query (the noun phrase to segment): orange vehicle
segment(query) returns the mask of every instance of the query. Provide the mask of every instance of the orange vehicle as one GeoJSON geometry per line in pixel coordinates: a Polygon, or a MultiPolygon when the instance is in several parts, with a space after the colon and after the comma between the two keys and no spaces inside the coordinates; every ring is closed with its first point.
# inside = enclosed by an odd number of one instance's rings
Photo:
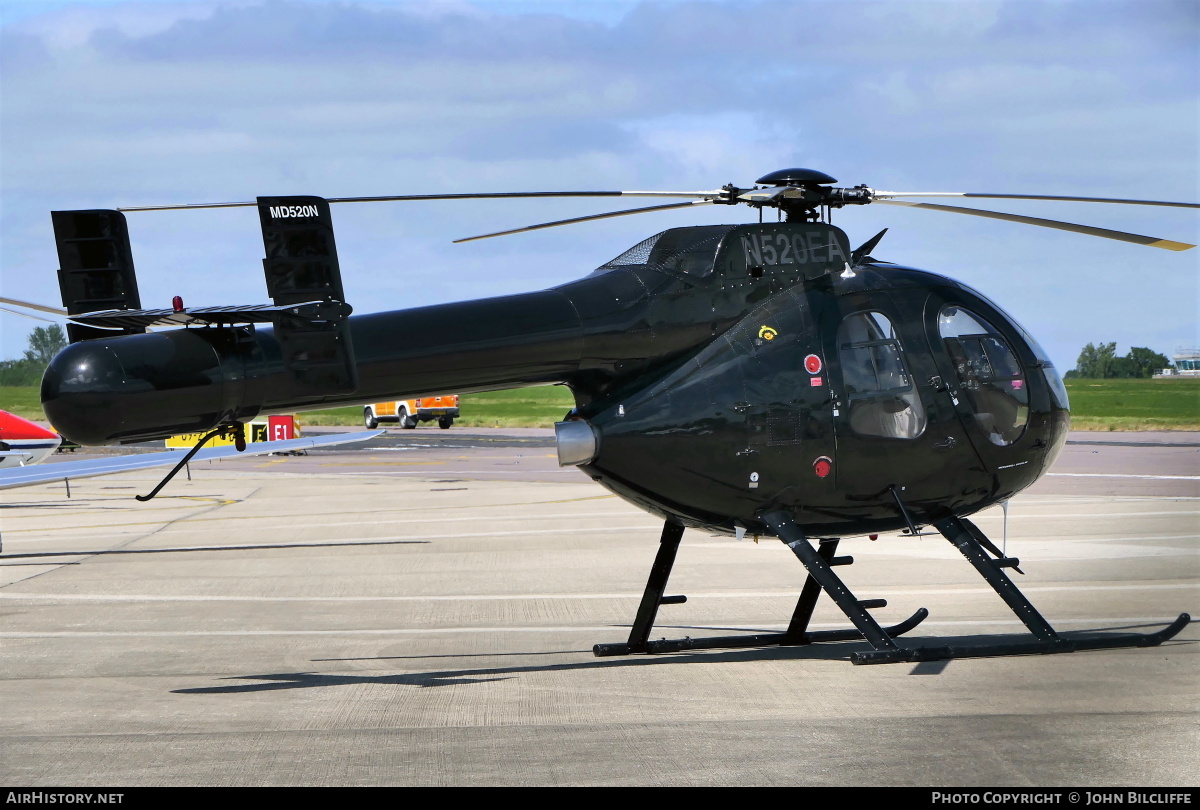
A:
{"type": "Polygon", "coordinates": [[[419,422],[437,420],[439,427],[443,429],[450,428],[455,418],[459,417],[458,395],[441,395],[406,400],[376,403],[364,407],[364,424],[369,429],[375,429],[381,422],[398,421],[401,427],[407,429],[415,428],[419,422]]]}

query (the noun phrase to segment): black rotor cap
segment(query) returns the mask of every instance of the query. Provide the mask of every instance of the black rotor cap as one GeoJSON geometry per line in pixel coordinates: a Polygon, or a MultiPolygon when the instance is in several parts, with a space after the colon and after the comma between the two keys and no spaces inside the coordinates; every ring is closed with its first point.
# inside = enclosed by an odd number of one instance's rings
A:
{"type": "Polygon", "coordinates": [[[790,168],[771,172],[758,179],[755,184],[771,186],[791,186],[822,185],[836,183],[836,179],[822,172],[810,169],[800,168],[790,168]]]}

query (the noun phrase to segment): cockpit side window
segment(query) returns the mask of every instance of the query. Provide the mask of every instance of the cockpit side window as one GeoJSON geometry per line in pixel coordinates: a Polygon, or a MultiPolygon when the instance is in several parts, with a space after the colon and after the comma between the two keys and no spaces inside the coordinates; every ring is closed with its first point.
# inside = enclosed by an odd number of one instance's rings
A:
{"type": "Polygon", "coordinates": [[[953,363],[964,394],[977,422],[993,443],[1002,446],[1011,444],[1021,436],[1028,421],[1029,411],[1029,395],[1024,372],[1013,351],[997,330],[983,319],[958,306],[948,306],[942,309],[938,319],[939,334],[953,363]]]}
{"type": "Polygon", "coordinates": [[[838,339],[839,357],[850,408],[849,420],[852,431],[863,435],[907,439],[916,438],[925,430],[926,419],[922,405],[903,360],[903,352],[890,320],[880,312],[859,312],[846,317],[839,328],[838,339]]]}
{"type": "Polygon", "coordinates": [[[593,272],[597,274],[620,268],[644,267],[672,276],[699,278],[712,275],[716,254],[725,235],[735,227],[731,225],[699,226],[669,229],[644,240],[593,272]]]}

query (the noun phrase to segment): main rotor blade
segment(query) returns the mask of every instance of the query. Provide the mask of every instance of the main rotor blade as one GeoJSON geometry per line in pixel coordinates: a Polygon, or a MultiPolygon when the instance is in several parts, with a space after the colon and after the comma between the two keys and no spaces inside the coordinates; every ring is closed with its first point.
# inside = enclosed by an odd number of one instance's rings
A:
{"type": "MultiPolygon", "coordinates": [[[[17,299],[0,297],[0,303],[30,309],[64,317],[67,316],[67,310],[17,299]]],[[[14,313],[18,315],[23,313],[14,313]]]]}
{"type": "Polygon", "coordinates": [[[1191,244],[1095,227],[1033,217],[930,203],[920,203],[891,200],[874,200],[880,204],[913,207],[984,217],[1074,232],[1094,236],[1176,251],[1188,250],[1197,246],[1191,244]]]}
{"type": "Polygon", "coordinates": [[[470,237],[453,240],[454,244],[547,228],[596,220],[654,211],[682,208],[691,206],[713,204],[713,200],[698,200],[696,201],[638,208],[581,217],[546,223],[509,230],[470,237]]]}
{"type": "Polygon", "coordinates": [[[1060,201],[1142,205],[1194,208],[1200,208],[1200,203],[1127,199],[1045,195],[1004,194],[955,192],[908,192],[872,191],[874,202],[897,197],[953,197],[1060,201]]]}
{"type": "Polygon", "coordinates": [[[43,317],[29,313],[16,310],[5,307],[0,307],[0,311],[16,315],[49,323],[56,323],[52,319],[43,317]]]}
{"type": "MultiPolygon", "coordinates": [[[[591,191],[507,192],[415,195],[401,195],[339,198],[326,198],[329,204],[339,203],[481,199],[600,197],[688,197],[704,199],[720,198],[725,192],[721,190],[709,191],[591,191]]],[[[127,212],[246,207],[257,206],[257,201],[236,202],[184,204],[122,207],[115,210],[127,212]]]]}

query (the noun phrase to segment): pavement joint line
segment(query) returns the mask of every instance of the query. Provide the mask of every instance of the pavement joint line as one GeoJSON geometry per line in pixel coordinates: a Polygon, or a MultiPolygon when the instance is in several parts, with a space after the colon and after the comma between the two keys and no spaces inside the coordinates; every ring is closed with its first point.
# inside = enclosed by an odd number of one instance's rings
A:
{"type": "MultiPolygon", "coordinates": [[[[27,561],[31,558],[86,558],[119,554],[175,554],[252,551],[299,550],[313,548],[333,548],[347,546],[371,546],[429,544],[433,540],[454,540],[469,535],[429,535],[422,537],[399,537],[301,540],[278,544],[181,546],[166,546],[126,549],[124,545],[139,540],[138,536],[126,538],[119,536],[108,538],[114,542],[126,539],[125,543],[113,549],[83,549],[76,551],[65,550],[40,552],[10,550],[9,554],[0,556],[0,569],[40,563],[27,561]],[[10,562],[18,558],[23,562],[10,562]]],[[[1151,541],[1168,542],[1193,540],[1196,535],[1176,535],[1148,537],[1089,539],[1068,538],[1051,540],[1026,541],[1030,560],[1036,563],[1052,563],[1075,559],[1075,555],[1055,555],[1053,547],[1066,543],[1072,544],[1071,550],[1097,543],[1106,550],[1121,549],[1130,543],[1151,541]]],[[[1142,547],[1141,553],[1117,555],[1122,558],[1194,557],[1200,554],[1200,549],[1163,545],[1142,547]]],[[[919,550],[895,550],[871,555],[883,556],[955,560],[951,554],[923,553],[919,550]]],[[[730,538],[720,538],[726,545],[691,546],[695,550],[729,548],[730,538]]],[[[747,543],[732,543],[750,550],[757,546],[747,543]]],[[[46,559],[43,565],[67,564],[46,559]]],[[[587,533],[605,533],[607,529],[591,529],[587,533]]],[[[563,551],[586,551],[590,549],[567,549],[563,551]]],[[[944,547],[938,545],[937,550],[944,551],[944,547]]],[[[774,548],[773,543],[763,547],[774,548]]]]}
{"type": "Polygon", "coordinates": [[[464,457],[456,459],[432,461],[396,461],[389,459],[367,457],[353,462],[323,462],[316,465],[322,467],[363,467],[373,462],[386,464],[388,468],[399,466],[443,466],[454,460],[468,460],[464,457]]]}
{"type": "MultiPolygon", "coordinates": [[[[570,469],[538,469],[502,470],[493,469],[483,470],[463,470],[451,468],[446,468],[437,471],[425,470],[401,471],[391,470],[375,472],[348,472],[338,473],[339,476],[366,477],[382,477],[448,475],[527,475],[533,472],[537,473],[578,474],[578,470],[570,469]]],[[[320,473],[306,473],[294,472],[288,474],[296,476],[316,476],[320,473]]]]}
{"type": "MultiPolygon", "coordinates": [[[[188,525],[203,522],[214,522],[226,520],[274,520],[287,519],[288,523],[256,527],[260,529],[293,528],[295,523],[302,521],[307,528],[346,526],[387,525],[402,525],[432,523],[476,523],[482,521],[479,516],[461,517],[414,517],[391,520],[360,520],[314,523],[314,515],[297,514],[293,516],[267,515],[243,515],[200,519],[188,521],[188,525]]],[[[551,514],[543,515],[533,514],[496,516],[498,520],[572,520],[586,518],[631,519],[645,519],[645,512],[629,510],[621,513],[604,512],[596,513],[551,514]]],[[[77,531],[87,529],[108,528],[112,526],[154,525],[162,521],[147,521],[138,523],[100,524],[85,526],[72,526],[58,531],[77,531]]],[[[188,529],[173,528],[163,532],[173,534],[204,531],[210,531],[202,528],[188,529]]],[[[37,531],[37,529],[15,529],[10,532],[37,531]]],[[[29,517],[43,518],[38,515],[29,517]]],[[[1167,514],[1184,514],[1172,512],[1167,514]]]]}
{"type": "MultiPolygon", "coordinates": [[[[1099,538],[1070,536],[1044,536],[1038,539],[1016,538],[1010,542],[1029,545],[1028,547],[1043,548],[1046,544],[1055,545],[1062,543],[1103,543],[1107,544],[1118,543],[1152,541],[1192,540],[1197,538],[1197,534],[1193,533],[1165,535],[1147,535],[1099,538]]],[[[1187,551],[1200,551],[1200,549],[1187,549],[1187,551]]]]}
{"type": "MultiPolygon", "coordinates": [[[[604,625],[600,626],[504,626],[482,627],[302,629],[137,631],[0,631],[0,638],[17,639],[54,638],[187,637],[286,636],[439,635],[485,633],[565,633],[574,632],[603,633],[624,630],[629,625],[604,625]]],[[[1098,617],[1079,619],[1055,619],[1055,625],[1136,625],[1168,623],[1174,620],[1174,616],[1151,617],[1098,617]]],[[[1001,627],[1006,626],[1025,627],[1018,619],[983,620],[970,619],[966,620],[925,620],[920,627],[973,627],[978,626],[1001,627]]],[[[786,624],[765,623],[751,628],[737,628],[747,633],[786,629],[786,624]]],[[[843,623],[811,623],[812,628],[844,628],[843,623]]],[[[674,630],[679,628],[669,625],[656,625],[656,630],[674,630]]],[[[710,628],[690,625],[686,628],[709,632],[710,628]]],[[[715,633],[728,628],[714,628],[710,630],[715,633]]]]}
{"type": "MultiPolygon", "coordinates": [[[[1185,510],[1113,512],[1067,513],[1035,513],[1023,512],[1014,507],[1010,507],[1009,519],[1038,519],[1085,518],[1104,519],[1126,517],[1138,518],[1144,517],[1200,515],[1200,510],[1189,509],[1185,510]]],[[[982,519],[1004,519],[1003,513],[997,512],[990,512],[971,516],[971,520],[982,519]]],[[[208,520],[217,520],[212,518],[208,520]]]]}
{"type": "MultiPolygon", "coordinates": [[[[515,535],[546,535],[561,531],[566,534],[618,532],[626,529],[637,530],[657,527],[631,526],[582,529],[573,528],[480,533],[395,535],[380,537],[324,538],[290,541],[286,543],[247,546],[237,545],[173,546],[132,550],[141,553],[166,552],[261,550],[347,545],[367,542],[384,543],[420,542],[432,539],[450,539],[515,535]]],[[[1108,547],[1137,542],[1168,542],[1197,539],[1196,533],[1165,535],[1147,535],[1105,538],[1045,536],[1036,539],[1014,538],[1011,542],[1019,553],[1020,547],[1038,551],[1034,562],[1047,562],[1057,558],[1040,556],[1046,549],[1065,544],[1084,544],[1101,543],[1108,547]]],[[[869,549],[872,556],[889,554],[907,556],[911,554],[892,547],[885,551],[880,550],[897,541],[915,539],[897,532],[889,535],[880,535],[885,546],[877,546],[869,549]]],[[[1142,549],[1147,553],[1132,555],[1139,557],[1163,556],[1160,552],[1186,556],[1200,553],[1200,549],[1152,546],[1142,549]]],[[[117,533],[97,533],[92,531],[85,540],[96,542],[125,540],[131,535],[142,536],[139,532],[117,533]]],[[[60,536],[22,538],[23,546],[42,543],[81,542],[76,538],[60,536]]],[[[727,543],[733,539],[733,535],[707,535],[708,545],[702,545],[693,540],[689,548],[699,550],[713,547],[710,541],[717,540],[727,543]]],[[[38,552],[19,554],[11,549],[8,555],[0,554],[0,568],[6,559],[38,552]]],[[[946,548],[936,543],[937,535],[921,535],[917,540],[931,539],[939,550],[946,548]]],[[[749,541],[734,541],[734,545],[750,549],[758,545],[749,541]]],[[[109,550],[92,550],[73,552],[79,555],[105,553],[109,550]]],[[[73,555],[68,549],[56,552],[39,552],[45,554],[73,555]]],[[[773,543],[763,542],[764,547],[773,547],[773,543]]],[[[848,538],[860,543],[862,537],[848,538]]],[[[180,531],[171,534],[186,534],[190,532],[180,531]]],[[[953,560],[952,553],[946,557],[953,560]]]]}
{"type": "MultiPolygon", "coordinates": [[[[293,516],[267,515],[239,515],[219,517],[205,517],[188,520],[182,525],[189,527],[199,523],[241,520],[266,520],[286,518],[288,523],[260,526],[256,529],[292,528],[297,521],[305,521],[305,527],[311,529],[342,526],[407,525],[427,523],[477,522],[482,519],[477,516],[454,518],[402,518],[395,520],[349,521],[313,523],[314,515],[297,514],[293,516]]],[[[1009,520],[1071,519],[1082,518],[1099,519],[1157,517],[1170,517],[1200,515],[1200,510],[1166,510],[1168,511],[1081,513],[1057,513],[1045,514],[1014,511],[1008,516],[1009,520]]],[[[506,520],[574,520],[580,518],[602,517],[624,519],[645,518],[645,513],[631,511],[615,513],[580,513],[565,515],[503,515],[496,518],[506,520]]],[[[50,530],[60,537],[68,533],[108,528],[118,525],[122,527],[157,525],[164,521],[141,521],[104,524],[79,525],[50,530]]],[[[7,528],[5,534],[17,534],[25,532],[36,532],[48,539],[45,527],[27,528],[7,528]]],[[[179,534],[209,531],[201,528],[165,528],[160,534],[179,534]]],[[[996,512],[973,515],[972,520],[1003,520],[1004,516],[996,512]]],[[[1173,539],[1178,536],[1149,536],[1126,539],[1173,539]]],[[[43,519],[42,515],[8,517],[11,519],[43,519]]],[[[573,527],[564,530],[574,532],[573,527]]]]}
{"type": "MultiPolygon", "coordinates": [[[[643,595],[638,592],[582,594],[518,594],[367,596],[259,596],[115,594],[74,594],[28,593],[0,591],[0,600],[68,602],[340,602],[348,603],[367,602],[413,602],[582,600],[638,599],[643,595]]],[[[1200,590],[1200,583],[1156,583],[1152,584],[1075,586],[1028,586],[1022,589],[1030,593],[1154,590],[1200,590]]],[[[954,588],[918,589],[888,589],[888,596],[926,596],[994,593],[990,588],[983,586],[967,586],[954,588]]],[[[689,593],[689,599],[727,599],[796,598],[798,591],[789,591],[689,593]]]]}
{"type": "Polygon", "coordinates": [[[1059,504],[1121,503],[1164,502],[1170,503],[1179,502],[1191,502],[1200,501],[1200,496],[1176,495],[1144,495],[1140,496],[1124,495],[1114,495],[1103,497],[1080,496],[1076,497],[1048,496],[1035,494],[1019,495],[1020,500],[1015,499],[1009,503],[1031,504],[1041,506],[1059,504]]]}
{"type": "Polygon", "coordinates": [[[1091,473],[1046,473],[1047,477],[1074,477],[1097,478],[1143,479],[1160,480],[1200,480],[1200,476],[1183,476],[1161,475],[1135,474],[1091,473]]]}
{"type": "MultiPolygon", "coordinates": [[[[274,518],[287,517],[296,520],[307,520],[324,515],[341,515],[343,512],[314,512],[314,514],[274,515],[229,515],[222,517],[196,517],[186,522],[190,524],[218,521],[270,520],[274,518]]],[[[473,504],[469,509],[510,509],[516,506],[539,506],[547,504],[562,504],[579,503],[585,500],[604,500],[618,498],[612,494],[602,494],[602,496],[589,496],[581,498],[566,498],[555,500],[531,500],[519,503],[473,504]]],[[[363,514],[406,514],[417,512],[445,510],[444,506],[418,506],[418,508],[375,509],[363,514]]],[[[96,509],[91,506],[81,506],[70,511],[55,511],[55,515],[77,515],[81,512],[88,514],[96,509]]],[[[139,511],[164,511],[179,508],[179,505],[148,506],[140,505],[135,507],[139,511]]],[[[154,526],[158,523],[170,522],[167,517],[157,521],[121,522],[121,526],[154,526]]],[[[39,515],[7,515],[8,520],[40,520],[47,516],[39,515]]],[[[95,526],[72,526],[71,529],[105,528],[113,524],[96,522],[95,526]]],[[[643,511],[630,508],[624,504],[619,504],[631,514],[640,517],[646,517],[643,511]]],[[[8,505],[6,509],[36,508],[37,504],[8,505]]],[[[201,499],[193,496],[157,496],[162,498],[201,499]]],[[[103,498],[106,503],[118,500],[125,503],[126,497],[114,498],[103,498]]],[[[38,529],[7,529],[11,532],[30,532],[38,529]]],[[[246,503],[240,499],[229,499],[229,504],[223,505],[246,503]]],[[[100,498],[78,498],[81,505],[88,500],[100,500],[100,498]]],[[[459,520],[487,520],[483,517],[475,516],[459,520]]],[[[113,521],[120,520],[119,515],[113,515],[113,521]]],[[[508,515],[499,515],[495,518],[508,518],[508,515]]],[[[441,518],[427,518],[432,522],[441,518]]],[[[608,516],[608,512],[604,512],[600,517],[608,516]]],[[[193,504],[183,504],[191,508],[193,504]]]]}
{"type": "MultiPolygon", "coordinates": [[[[443,534],[416,533],[404,536],[396,535],[377,537],[368,536],[332,539],[322,538],[308,541],[288,542],[287,547],[326,546],[336,546],[371,541],[375,542],[394,541],[411,541],[437,539],[450,540],[463,538],[518,537],[531,535],[568,534],[574,535],[614,533],[631,530],[660,530],[660,524],[612,528],[608,527],[577,527],[568,529],[556,528],[498,532],[494,531],[473,533],[443,534]]],[[[160,549],[171,552],[220,550],[227,547],[207,545],[209,546],[185,546],[160,549]]],[[[148,534],[136,534],[127,542],[133,542],[140,538],[155,536],[155,531],[148,534]]],[[[99,553],[95,549],[77,552],[82,555],[99,553]]],[[[237,550],[235,545],[228,550],[237,550]]],[[[147,552],[152,550],[141,550],[147,552]]]]}

